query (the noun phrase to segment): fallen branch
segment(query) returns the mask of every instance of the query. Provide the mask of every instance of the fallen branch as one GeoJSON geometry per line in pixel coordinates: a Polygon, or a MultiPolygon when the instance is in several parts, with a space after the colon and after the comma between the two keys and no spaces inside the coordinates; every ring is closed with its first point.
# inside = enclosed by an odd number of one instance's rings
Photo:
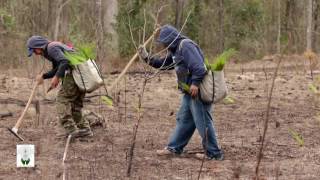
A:
{"type": "MultiPolygon", "coordinates": [[[[22,100],[14,98],[8,98],[4,99],[0,99],[0,104],[17,104],[19,106],[25,107],[27,103],[27,101],[22,100]]],[[[44,99],[40,101],[43,104],[52,104],[56,102],[53,100],[44,99]]],[[[35,104],[35,105],[37,104],[39,100],[33,100],[32,99],[31,104],[35,104]]]]}
{"type": "Polygon", "coordinates": [[[8,113],[0,113],[0,118],[8,117],[12,117],[14,115],[10,112],[6,112],[8,113]]]}

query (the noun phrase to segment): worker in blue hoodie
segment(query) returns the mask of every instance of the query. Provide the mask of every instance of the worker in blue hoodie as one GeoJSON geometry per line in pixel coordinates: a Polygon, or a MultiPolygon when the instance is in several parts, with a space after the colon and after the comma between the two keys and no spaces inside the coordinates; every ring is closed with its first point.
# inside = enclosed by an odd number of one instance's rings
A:
{"type": "Polygon", "coordinates": [[[211,114],[212,104],[207,104],[201,101],[199,97],[199,86],[206,73],[206,68],[204,64],[204,57],[202,51],[196,43],[182,35],[173,27],[169,25],[165,25],[161,27],[159,36],[157,40],[157,43],[164,48],[168,48],[168,53],[165,57],[151,56],[142,45],[138,48],[140,57],[153,67],[163,70],[175,69],[177,76],[179,89],[184,93],[182,99],[181,105],[176,118],[176,127],[170,138],[168,145],[163,150],[157,150],[157,154],[161,156],[164,155],[175,155],[183,153],[183,149],[188,143],[196,128],[202,138],[202,144],[205,151],[204,155],[200,153],[195,156],[201,159],[205,158],[209,160],[213,159],[218,160],[223,160],[224,156],[222,151],[219,147],[216,138],[215,130],[213,124],[213,119],[211,114]],[[190,86],[188,93],[182,86],[186,84],[190,86]]]}
{"type": "Polygon", "coordinates": [[[72,134],[72,137],[76,137],[93,136],[88,120],[82,117],[83,100],[85,96],[85,92],[80,91],[74,80],[71,72],[72,70],[68,60],[64,55],[65,50],[66,51],[70,52],[74,51],[73,48],[66,45],[60,42],[55,41],[51,42],[45,38],[41,36],[32,36],[27,40],[28,55],[30,58],[33,54],[42,56],[52,63],[52,69],[46,73],[38,75],[36,79],[38,84],[42,84],[45,79],[51,79],[50,89],[56,88],[62,80],[62,85],[58,93],[57,98],[57,106],[56,104],[58,118],[61,125],[64,127],[65,131],[59,136],[65,137],[72,134]]]}

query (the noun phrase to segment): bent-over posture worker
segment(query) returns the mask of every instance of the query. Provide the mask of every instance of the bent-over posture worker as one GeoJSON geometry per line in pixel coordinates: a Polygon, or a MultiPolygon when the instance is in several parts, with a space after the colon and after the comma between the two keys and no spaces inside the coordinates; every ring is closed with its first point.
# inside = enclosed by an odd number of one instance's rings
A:
{"type": "Polygon", "coordinates": [[[52,70],[46,73],[38,75],[36,79],[37,79],[38,84],[42,84],[45,79],[52,79],[50,88],[56,88],[61,80],[62,84],[57,96],[57,103],[56,105],[58,118],[60,123],[64,128],[66,130],[62,134],[63,137],[71,134],[73,137],[77,137],[92,136],[93,134],[90,127],[89,122],[84,118],[82,116],[83,100],[85,96],[85,92],[80,91],[74,80],[71,72],[72,70],[71,66],[69,65],[69,61],[65,58],[64,53],[66,51],[70,52],[74,51],[72,48],[60,42],[55,41],[51,42],[45,38],[40,36],[33,36],[28,39],[27,44],[28,52],[28,56],[31,57],[33,53],[42,56],[52,63],[52,70]]]}
{"type": "Polygon", "coordinates": [[[171,69],[175,69],[177,75],[179,88],[183,93],[181,105],[176,118],[176,127],[165,149],[161,150],[157,150],[157,154],[161,156],[163,155],[182,154],[184,148],[188,143],[196,128],[202,138],[202,142],[205,152],[204,154],[196,154],[196,157],[219,160],[223,160],[224,156],[222,151],[218,146],[215,131],[213,124],[213,119],[211,113],[212,104],[203,103],[199,97],[199,85],[207,72],[204,63],[204,57],[202,52],[198,45],[186,37],[181,35],[175,28],[169,25],[161,26],[159,38],[158,36],[157,42],[164,48],[168,48],[169,54],[163,58],[154,56],[150,56],[143,45],[139,47],[139,56],[143,59],[150,65],[161,70],[171,69]],[[190,86],[190,91],[188,92],[182,88],[182,84],[186,84],[190,86]]]}

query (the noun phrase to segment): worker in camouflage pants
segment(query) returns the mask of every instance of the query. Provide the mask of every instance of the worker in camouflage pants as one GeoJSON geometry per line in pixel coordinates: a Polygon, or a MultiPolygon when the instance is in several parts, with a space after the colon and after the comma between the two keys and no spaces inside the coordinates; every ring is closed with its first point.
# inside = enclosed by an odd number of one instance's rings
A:
{"type": "Polygon", "coordinates": [[[60,124],[64,127],[65,131],[62,135],[65,136],[72,135],[72,137],[78,137],[91,136],[93,135],[88,121],[82,117],[82,113],[81,110],[83,106],[83,100],[85,96],[85,92],[81,92],[74,80],[71,72],[72,70],[71,66],[69,65],[69,61],[65,58],[64,53],[66,51],[70,52],[74,51],[73,48],[66,45],[60,42],[51,42],[44,38],[40,36],[33,36],[27,40],[28,53],[28,57],[32,56],[33,53],[37,55],[41,55],[52,63],[52,70],[46,73],[38,75],[36,79],[37,79],[38,84],[42,84],[44,79],[48,79],[52,78],[51,83],[50,89],[56,88],[61,80],[62,82],[62,86],[58,92],[57,101],[57,112],[60,124]]]}
{"type": "Polygon", "coordinates": [[[57,98],[57,107],[58,117],[60,122],[68,132],[72,132],[76,130],[77,128],[82,129],[90,129],[90,126],[88,121],[82,117],[82,113],[81,109],[83,108],[83,100],[85,96],[85,93],[80,91],[77,85],[76,85],[72,75],[68,72],[63,79],[62,88],[59,90],[57,98]]]}

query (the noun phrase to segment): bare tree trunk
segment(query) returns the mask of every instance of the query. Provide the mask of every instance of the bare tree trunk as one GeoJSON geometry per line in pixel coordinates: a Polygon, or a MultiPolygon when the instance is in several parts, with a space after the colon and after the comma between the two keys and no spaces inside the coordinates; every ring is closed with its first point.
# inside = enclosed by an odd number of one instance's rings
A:
{"type": "Polygon", "coordinates": [[[72,0],[66,0],[64,3],[63,0],[59,0],[58,3],[58,8],[56,14],[57,12],[56,17],[56,19],[54,33],[53,39],[56,40],[58,39],[59,27],[60,23],[61,13],[63,9],[64,6],[72,0]]]}
{"type": "Polygon", "coordinates": [[[281,44],[280,40],[281,36],[281,1],[279,0],[277,1],[278,11],[278,28],[277,43],[277,53],[280,54],[281,48],[281,44]]]}
{"type": "Polygon", "coordinates": [[[54,4],[52,0],[48,0],[47,15],[46,22],[47,22],[46,26],[47,32],[49,37],[53,38],[52,27],[53,17],[52,19],[53,15],[53,6],[54,4]]]}
{"type": "Polygon", "coordinates": [[[317,45],[317,35],[316,33],[318,29],[318,21],[320,8],[320,4],[318,0],[314,0],[314,7],[315,7],[313,19],[314,26],[313,27],[313,40],[312,45],[315,51],[316,51],[318,46],[317,45]]]}
{"type": "Polygon", "coordinates": [[[96,0],[96,15],[97,19],[96,20],[96,36],[97,48],[96,46],[97,52],[97,61],[101,61],[102,59],[102,52],[103,38],[103,34],[102,21],[101,23],[102,17],[102,1],[100,0],[96,0]]]}
{"type": "Polygon", "coordinates": [[[60,30],[61,33],[58,33],[61,35],[58,35],[58,40],[63,42],[65,43],[69,40],[68,37],[69,27],[68,29],[69,21],[70,16],[69,18],[70,11],[68,11],[69,9],[66,4],[65,9],[65,10],[61,12],[61,17],[62,15],[60,25],[61,25],[60,30]]]}
{"type": "Polygon", "coordinates": [[[219,0],[217,1],[218,9],[218,13],[219,35],[219,43],[218,52],[219,54],[223,52],[224,48],[224,0],[219,0]]]}
{"type": "Polygon", "coordinates": [[[57,13],[56,16],[55,26],[54,31],[53,39],[55,40],[59,39],[58,38],[59,29],[60,19],[62,8],[60,8],[62,4],[63,0],[58,0],[58,9],[56,13],[57,13]]]}
{"type": "Polygon", "coordinates": [[[104,0],[103,2],[102,0],[102,4],[103,10],[102,8],[103,20],[103,30],[105,37],[106,35],[107,40],[105,43],[105,44],[108,48],[105,52],[108,54],[108,57],[110,57],[109,55],[115,56],[118,56],[118,35],[114,28],[113,24],[117,23],[116,21],[116,17],[118,13],[118,1],[116,0],[104,0]]]}
{"type": "Polygon", "coordinates": [[[178,30],[179,29],[181,28],[181,24],[183,16],[183,10],[184,4],[184,0],[176,0],[176,5],[175,20],[175,26],[178,30]]]}
{"type": "Polygon", "coordinates": [[[299,48],[299,46],[303,43],[298,43],[300,44],[296,43],[299,42],[300,34],[299,29],[296,28],[299,23],[298,20],[299,13],[296,12],[299,10],[299,1],[293,0],[286,0],[285,12],[285,16],[283,20],[283,29],[285,33],[287,33],[289,40],[290,38],[290,42],[288,45],[288,50],[293,50],[296,52],[299,48]]]}
{"type": "Polygon", "coordinates": [[[307,40],[307,51],[310,50],[311,52],[312,48],[312,22],[313,16],[312,18],[313,12],[312,8],[313,6],[313,0],[308,0],[307,13],[307,38],[306,36],[307,40]]]}
{"type": "Polygon", "coordinates": [[[286,0],[286,7],[285,14],[284,25],[285,31],[288,31],[289,29],[289,24],[291,23],[289,23],[291,16],[291,4],[292,4],[291,0],[286,0]]]}

